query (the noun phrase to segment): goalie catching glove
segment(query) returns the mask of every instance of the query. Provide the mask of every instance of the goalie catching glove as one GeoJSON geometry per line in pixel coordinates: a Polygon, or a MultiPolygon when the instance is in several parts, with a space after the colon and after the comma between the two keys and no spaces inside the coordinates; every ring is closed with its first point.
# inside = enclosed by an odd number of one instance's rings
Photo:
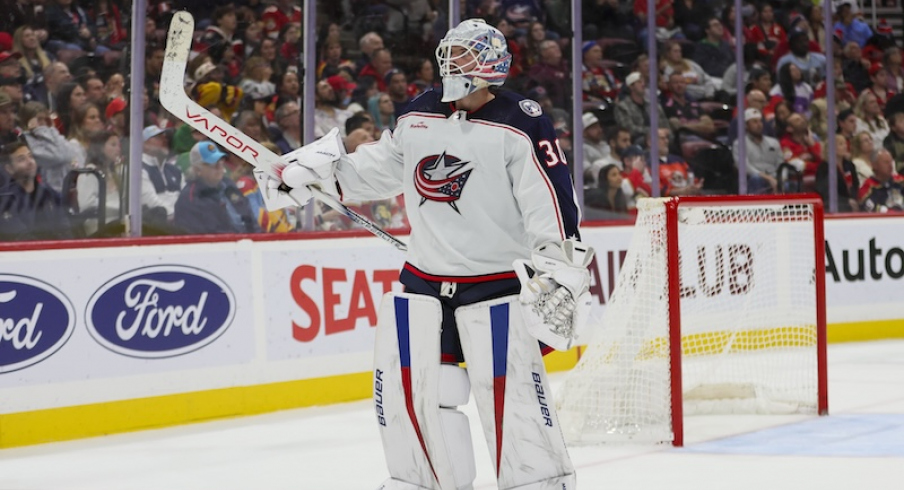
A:
{"type": "Polygon", "coordinates": [[[308,187],[315,186],[329,194],[338,195],[333,174],[337,162],[345,152],[338,128],[335,128],[324,136],[309,144],[283,155],[287,165],[282,169],[281,180],[271,176],[261,169],[253,170],[268,212],[292,206],[304,206],[313,196],[308,187]]]}
{"type": "Polygon", "coordinates": [[[513,264],[522,286],[519,298],[526,320],[529,333],[543,343],[560,351],[568,350],[573,346],[578,333],[587,322],[592,304],[589,288],[590,278],[588,267],[594,255],[593,248],[573,239],[568,239],[560,243],[547,243],[536,248],[532,253],[532,261],[516,260],[513,264]]]}

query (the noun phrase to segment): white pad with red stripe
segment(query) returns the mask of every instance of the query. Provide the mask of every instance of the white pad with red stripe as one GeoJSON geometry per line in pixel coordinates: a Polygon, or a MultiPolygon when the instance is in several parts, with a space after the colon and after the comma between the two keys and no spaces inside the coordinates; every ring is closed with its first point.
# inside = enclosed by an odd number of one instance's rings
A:
{"type": "Polygon", "coordinates": [[[467,400],[468,385],[460,367],[440,365],[440,340],[442,313],[439,300],[428,296],[403,293],[389,293],[383,296],[375,340],[374,399],[384,449],[391,478],[380,488],[393,489],[459,490],[471,489],[475,475],[473,451],[467,417],[450,406],[467,400]]]}
{"type": "Polygon", "coordinates": [[[574,490],[574,472],[559,425],[538,341],[528,333],[517,296],[510,296],[457,308],[455,314],[472,389],[497,476],[499,490],[534,489],[574,490]]]}

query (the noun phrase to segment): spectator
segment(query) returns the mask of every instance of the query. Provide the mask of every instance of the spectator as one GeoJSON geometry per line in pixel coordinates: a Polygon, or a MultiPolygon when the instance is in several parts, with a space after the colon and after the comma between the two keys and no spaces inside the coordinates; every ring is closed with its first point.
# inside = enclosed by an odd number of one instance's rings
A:
{"type": "Polygon", "coordinates": [[[182,172],[173,164],[168,162],[169,150],[165,130],[157,126],[149,126],[144,128],[142,133],[143,139],[141,201],[144,212],[144,221],[150,226],[160,231],[170,231],[175,209],[175,203],[184,184],[182,172]]]}
{"type": "Polygon", "coordinates": [[[373,79],[377,85],[378,91],[383,92],[387,89],[384,76],[393,68],[392,59],[392,55],[388,49],[382,48],[378,48],[372,52],[371,59],[369,63],[362,68],[358,74],[359,81],[368,78],[373,79]]]}
{"type": "MultiPolygon", "coordinates": [[[[408,96],[413,98],[428,90],[441,88],[441,84],[437,83],[435,75],[435,68],[432,60],[428,58],[422,58],[418,63],[411,82],[408,86],[408,96]]],[[[512,76],[512,71],[510,68],[509,76],[512,76]]],[[[508,49],[511,53],[511,48],[508,49]]]]}
{"type": "Polygon", "coordinates": [[[377,50],[384,49],[383,39],[375,32],[368,32],[361,37],[359,41],[359,50],[361,54],[360,58],[356,62],[356,73],[360,74],[364,67],[371,64],[373,56],[377,50]]]}
{"type": "Polygon", "coordinates": [[[871,154],[871,160],[873,175],[864,181],[859,191],[859,199],[861,210],[869,212],[885,213],[889,211],[904,211],[904,177],[894,172],[894,162],[889,152],[884,149],[878,149],[871,154]]]}
{"type": "Polygon", "coordinates": [[[622,166],[625,179],[623,183],[623,188],[629,209],[635,208],[637,198],[642,197],[652,197],[652,179],[649,168],[645,162],[644,151],[639,145],[631,145],[621,153],[622,166]]]}
{"type": "Polygon", "coordinates": [[[828,109],[826,99],[816,99],[811,104],[809,110],[810,115],[809,120],[809,124],[812,131],[818,141],[827,141],[828,131],[828,109]]]}
{"type": "Polygon", "coordinates": [[[396,117],[400,116],[408,105],[411,99],[408,93],[408,86],[407,79],[404,73],[397,69],[392,69],[386,74],[387,93],[392,101],[394,108],[396,117]]]}
{"type": "Polygon", "coordinates": [[[862,183],[872,176],[872,165],[870,160],[872,153],[876,150],[875,145],[870,132],[863,131],[857,132],[852,141],[851,146],[851,158],[856,170],[858,181],[862,183]]]}
{"type": "Polygon", "coordinates": [[[875,96],[881,111],[884,110],[888,101],[894,94],[889,88],[889,77],[887,71],[882,64],[876,63],[871,66],[869,71],[871,86],[865,90],[871,93],[875,96]]]}
{"type": "Polygon", "coordinates": [[[823,5],[808,4],[801,6],[802,14],[807,21],[805,30],[809,42],[818,44],[822,53],[826,53],[826,49],[832,49],[832,46],[826,46],[826,33],[824,27],[823,5]]]}
{"type": "Polygon", "coordinates": [[[94,103],[85,103],[74,110],[73,120],[68,135],[69,139],[68,143],[72,148],[76,156],[76,164],[78,168],[82,168],[86,165],[87,153],[91,134],[104,129],[104,123],[100,116],[100,110],[94,103]]]}
{"type": "MultiPolygon", "coordinates": [[[[842,110],[853,107],[856,101],[856,92],[852,84],[848,83],[845,79],[842,66],[844,62],[836,56],[833,60],[833,76],[828,78],[835,83],[836,110],[842,110]]],[[[814,89],[814,99],[825,99],[827,96],[827,87],[826,80],[822,80],[814,89]]]]}
{"type": "Polygon", "coordinates": [[[715,127],[711,118],[704,114],[698,103],[687,100],[687,85],[683,76],[678,73],[672,73],[667,81],[670,94],[663,105],[663,109],[671,127],[675,129],[687,129],[697,134],[709,137],[715,134],[715,127]]]}
{"type": "Polygon", "coordinates": [[[875,95],[869,91],[861,93],[853,110],[858,117],[857,132],[866,131],[870,133],[874,143],[882,142],[888,134],[890,130],[887,122],[883,115],[879,104],[875,95]]]}
{"type": "Polygon", "coordinates": [[[227,64],[235,57],[236,49],[240,49],[240,41],[235,37],[238,23],[235,7],[230,3],[219,6],[215,9],[212,17],[213,23],[205,29],[194,49],[209,55],[215,64],[227,64]]]}
{"type": "Polygon", "coordinates": [[[628,211],[627,200],[624,192],[622,186],[624,179],[618,166],[614,164],[608,164],[599,171],[597,180],[599,184],[597,188],[593,188],[585,190],[585,204],[590,207],[609,211],[626,213],[628,211]]]}
{"type": "Polygon", "coordinates": [[[104,113],[108,129],[114,132],[122,138],[128,136],[127,110],[128,104],[123,98],[114,98],[107,105],[104,113]]]}
{"type": "Polygon", "coordinates": [[[678,73],[684,76],[687,86],[688,99],[693,100],[711,99],[715,96],[716,82],[696,63],[683,57],[680,44],[674,41],[669,41],[664,44],[662,57],[660,63],[661,83],[660,90],[667,90],[667,82],[672,73],[678,73]]]}
{"type": "Polygon", "coordinates": [[[108,102],[105,90],[105,85],[99,76],[95,74],[90,74],[82,78],[79,82],[85,93],[88,102],[94,103],[98,108],[105,108],[108,102]]]}
{"type": "Polygon", "coordinates": [[[382,133],[385,129],[391,131],[395,129],[396,121],[394,106],[388,94],[380,92],[368,100],[368,112],[373,118],[378,133],[382,133]]]}
{"type": "Polygon", "coordinates": [[[301,62],[301,25],[296,23],[285,24],[280,32],[279,55],[288,62],[288,66],[293,66],[299,69],[301,62]]]}
{"type": "MultiPolygon", "coordinates": [[[[745,98],[746,103],[745,106],[748,109],[755,109],[759,111],[763,122],[763,134],[774,138],[775,134],[774,121],[771,119],[767,120],[764,114],[764,110],[767,104],[766,94],[758,89],[751,89],[747,94],[745,98]]],[[[728,136],[729,144],[733,144],[737,139],[739,131],[738,126],[741,113],[734,115],[729,125],[728,136]]]]}
{"type": "Polygon", "coordinates": [[[57,192],[61,192],[64,179],[67,173],[75,166],[76,158],[75,152],[66,140],[53,125],[47,107],[39,101],[32,101],[23,105],[19,112],[19,120],[23,122],[25,129],[23,134],[37,164],[42,180],[57,192]]]}
{"type": "Polygon", "coordinates": [[[19,139],[20,133],[16,125],[16,108],[9,96],[4,92],[0,90],[0,145],[4,145],[19,139]]]}
{"type": "Polygon", "coordinates": [[[344,129],[345,122],[352,114],[339,106],[341,102],[330,84],[327,80],[320,80],[315,87],[314,133],[315,137],[322,137],[335,127],[340,128],[340,132],[345,136],[344,129]]]}
{"type": "Polygon", "coordinates": [[[857,122],[857,118],[852,109],[846,109],[838,113],[837,120],[837,132],[844,137],[846,141],[846,147],[850,148],[856,131],[857,122]]]}
{"type": "Polygon", "coordinates": [[[275,121],[279,129],[280,135],[275,142],[281,153],[284,154],[300,147],[303,139],[301,131],[301,111],[299,105],[294,102],[290,101],[281,105],[276,109],[275,116],[275,121]]]}
{"type": "MultiPolygon", "coordinates": [[[[757,59],[758,57],[755,44],[749,43],[744,43],[743,48],[744,68],[742,89],[748,85],[751,72],[768,69],[764,63],[757,59]]],[[[737,82],[737,63],[732,63],[721,76],[722,83],[721,88],[729,97],[735,97],[738,91],[737,82]]]]}
{"type": "MultiPolygon", "coordinates": [[[[856,198],[860,187],[855,167],[851,160],[851,154],[842,135],[835,135],[837,152],[835,157],[837,177],[837,200],[839,212],[856,212],[859,208],[856,198]]],[[[816,189],[826,206],[829,200],[829,162],[827,146],[824,150],[823,161],[817,170],[816,177],[816,189]]]]}
{"type": "MultiPolygon", "coordinates": [[[[734,30],[736,14],[734,4],[727,4],[722,8],[722,12],[719,19],[722,27],[722,40],[727,42],[732,52],[737,45],[734,34],[734,30]]],[[[742,18],[742,45],[744,37],[748,34],[749,28],[748,30],[746,19],[742,18]]]]}
{"type": "Polygon", "coordinates": [[[621,83],[616,77],[612,70],[603,65],[603,50],[597,41],[588,41],[583,44],[582,51],[583,55],[582,88],[584,100],[608,100],[613,101],[617,99],[618,94],[622,87],[621,83]]]}
{"type": "Polygon", "coordinates": [[[92,53],[97,47],[97,42],[90,28],[88,17],[84,10],[76,4],[75,0],[50,0],[47,5],[46,14],[49,37],[47,44],[48,49],[55,54],[59,49],[80,50],[92,53]]]}
{"type": "MultiPolygon", "coordinates": [[[[123,166],[122,149],[120,139],[116,134],[110,131],[103,130],[92,133],[88,147],[86,168],[99,170],[104,177],[105,187],[103,192],[105,201],[105,232],[101,230],[104,235],[121,232],[120,226],[107,227],[121,223],[122,213],[121,203],[123,187],[123,166]]],[[[100,193],[99,180],[92,174],[80,175],[76,182],[79,211],[84,212],[92,209],[97,210],[100,200],[100,193]]],[[[98,232],[98,224],[100,216],[84,221],[86,235],[93,235],[98,232]]]]}
{"type": "Polygon", "coordinates": [[[801,114],[793,113],[787,119],[787,134],[780,139],[783,155],[783,159],[793,166],[805,176],[815,175],[816,170],[821,160],[822,149],[820,144],[814,139],[807,120],[801,114]]]}
{"type": "MultiPolygon", "coordinates": [[[[748,189],[751,194],[774,193],[778,191],[777,182],[777,169],[784,162],[782,149],[778,140],[764,134],[764,127],[762,115],[758,109],[748,108],[744,112],[746,131],[746,166],[748,189]]],[[[740,161],[738,141],[733,146],[733,156],[736,163],[740,161]]]]}
{"type": "Polygon", "coordinates": [[[556,41],[546,40],[540,43],[540,59],[529,69],[528,76],[531,84],[544,87],[548,93],[554,107],[559,108],[570,107],[571,83],[570,69],[565,59],[563,59],[561,48],[556,41]]]}
{"type": "Polygon", "coordinates": [[[843,59],[842,68],[845,79],[850,82],[858,93],[868,88],[871,83],[869,73],[871,65],[868,59],[863,58],[860,45],[855,42],[851,41],[845,44],[843,51],[843,59]]]}
{"type": "Polygon", "coordinates": [[[350,76],[354,76],[359,71],[355,69],[355,64],[350,60],[343,58],[342,44],[338,41],[327,41],[321,49],[321,60],[317,68],[317,78],[319,79],[338,74],[342,71],[347,72],[350,76]]]}
{"type": "Polygon", "coordinates": [[[65,83],[60,87],[56,97],[55,97],[57,109],[52,114],[55,124],[62,134],[68,134],[70,128],[72,124],[72,120],[75,110],[87,103],[87,97],[83,89],[78,83],[70,81],[65,83]]]}
{"type": "Polygon", "coordinates": [[[673,196],[696,195],[701,194],[703,182],[696,179],[688,164],[679,156],[669,154],[670,129],[658,128],[659,170],[660,187],[663,196],[673,196]]]}
{"type": "Polygon", "coordinates": [[[105,88],[106,98],[111,101],[118,98],[125,100],[127,96],[125,93],[125,80],[123,75],[119,73],[114,73],[110,75],[105,84],[105,88]]]}
{"type": "Polygon", "coordinates": [[[779,71],[778,80],[778,84],[770,90],[770,95],[779,95],[790,104],[792,111],[809,117],[809,108],[813,98],[813,90],[811,86],[803,80],[802,74],[799,68],[793,63],[786,63],[779,71]]]}
{"type": "Polygon", "coordinates": [[[582,116],[584,142],[583,145],[583,155],[584,159],[583,166],[583,171],[585,172],[590,169],[591,165],[595,162],[602,159],[610,154],[610,147],[604,139],[604,133],[599,120],[596,115],[591,112],[584,112],[582,116]]]}
{"type": "Polygon", "coordinates": [[[781,72],[781,68],[786,64],[791,63],[798,67],[802,75],[802,80],[809,84],[814,85],[825,78],[826,72],[826,60],[825,56],[819,53],[810,52],[808,47],[809,43],[806,32],[797,30],[791,33],[789,40],[789,45],[790,51],[779,59],[776,66],[776,71],[781,72]]]}
{"type": "MultiPolygon", "coordinates": [[[[265,60],[273,69],[274,75],[277,79],[283,75],[288,71],[289,61],[279,57],[279,45],[277,41],[266,36],[257,48],[252,51],[252,56],[259,56],[265,60]]],[[[297,73],[297,67],[293,66],[293,71],[297,73]]]]}
{"type": "Polygon", "coordinates": [[[762,2],[759,7],[759,13],[758,22],[751,29],[751,35],[748,41],[757,44],[760,53],[764,55],[767,59],[771,59],[774,51],[777,46],[786,42],[786,35],[784,29],[779,23],[775,22],[775,17],[772,5],[767,2],[762,2]]]}
{"type": "Polygon", "coordinates": [[[37,100],[47,104],[47,88],[44,82],[45,70],[51,63],[50,58],[41,46],[36,33],[29,25],[24,25],[17,28],[13,36],[14,42],[14,52],[22,53],[22,57],[19,61],[24,70],[25,82],[23,89],[27,100],[37,100]]]}
{"type": "MultiPolygon", "coordinates": [[[[735,60],[734,51],[731,45],[723,39],[724,35],[724,28],[721,21],[715,17],[710,17],[706,22],[705,26],[704,37],[696,45],[694,51],[694,61],[709,75],[720,79],[727,69],[735,60]]],[[[680,3],[684,0],[679,0],[680,3]]]]}
{"type": "Polygon", "coordinates": [[[851,4],[846,2],[839,4],[836,8],[836,16],[839,20],[834,25],[835,30],[841,30],[843,44],[852,41],[857,43],[862,48],[865,46],[867,41],[872,37],[873,33],[869,26],[861,20],[854,17],[851,4]]]}
{"type": "Polygon", "coordinates": [[[376,129],[373,119],[367,112],[363,111],[353,114],[350,118],[346,120],[345,126],[346,134],[349,135],[357,129],[365,129],[372,137],[375,141],[379,137],[380,133],[376,129]]]}
{"type": "Polygon", "coordinates": [[[238,87],[243,91],[245,97],[249,97],[254,100],[258,100],[272,97],[276,92],[275,84],[271,80],[273,73],[272,67],[263,58],[256,56],[252,56],[246,60],[241,80],[238,87]]]}
{"type": "MultiPolygon", "coordinates": [[[[16,59],[19,56],[7,56],[5,60],[0,62],[0,90],[6,93],[17,107],[21,105],[24,101],[25,97],[23,86],[26,80],[23,74],[21,66],[16,59]]],[[[0,53],[0,59],[5,55],[9,55],[8,52],[0,53]]]]}
{"type": "Polygon", "coordinates": [[[225,120],[231,120],[233,114],[238,109],[244,95],[243,89],[222,83],[224,75],[221,68],[217,67],[211,60],[205,60],[194,70],[194,78],[195,82],[191,90],[192,97],[202,106],[215,106],[219,108],[225,120]]]}
{"type": "Polygon", "coordinates": [[[96,36],[98,45],[110,50],[121,50],[126,46],[129,41],[128,32],[124,27],[123,17],[115,0],[96,0],[93,5],[89,4],[92,8],[87,12],[90,23],[96,36]]]}
{"type": "Polygon", "coordinates": [[[255,18],[254,14],[249,12],[248,14],[250,17],[247,21],[239,20],[239,30],[241,37],[242,50],[239,54],[241,59],[246,59],[254,55],[255,51],[259,49],[263,36],[263,23],[255,18]],[[243,24],[247,26],[242,30],[243,24]]]}
{"type": "Polygon", "coordinates": [[[64,210],[60,194],[37,177],[37,164],[27,144],[23,141],[13,141],[3,145],[0,149],[0,163],[11,180],[0,189],[0,237],[4,240],[47,240],[71,238],[70,224],[64,210]]]}
{"type": "Polygon", "coordinates": [[[264,9],[261,15],[261,20],[264,24],[264,33],[272,39],[276,39],[284,26],[289,23],[302,24],[302,11],[300,7],[294,4],[293,0],[277,0],[275,5],[271,5],[264,9]]]}
{"type": "Polygon", "coordinates": [[[890,132],[883,142],[883,147],[892,155],[893,159],[896,163],[896,169],[899,174],[904,174],[904,112],[897,112],[892,115],[890,132]]]}
{"type": "Polygon", "coordinates": [[[604,155],[601,159],[592,162],[589,168],[585,165],[586,170],[584,176],[585,187],[593,187],[597,185],[596,179],[601,169],[605,166],[610,164],[614,164],[621,170],[631,170],[623,168],[622,156],[624,152],[631,144],[631,139],[630,134],[626,129],[615,126],[610,128],[607,134],[607,138],[609,153],[604,155]]]}
{"type": "Polygon", "coordinates": [[[542,22],[536,21],[532,21],[529,25],[524,43],[524,68],[528,70],[535,64],[539,62],[541,58],[541,45],[543,41],[547,40],[547,31],[545,26],[542,22]]]}
{"type": "Polygon", "coordinates": [[[260,233],[260,227],[247,199],[234,183],[225,178],[225,165],[226,155],[211,141],[201,141],[194,146],[190,153],[191,164],[197,178],[182,189],[175,204],[175,225],[180,231],[191,234],[232,233],[260,233]]]}
{"type": "Polygon", "coordinates": [[[58,95],[63,85],[67,84],[71,81],[72,77],[67,66],[63,63],[57,61],[52,63],[45,69],[45,79],[44,81],[48,98],[46,102],[52,114],[55,114],[58,108],[58,95]]]}
{"type": "Polygon", "coordinates": [[[888,73],[888,89],[897,94],[904,92],[904,66],[902,66],[902,53],[900,47],[893,46],[885,49],[883,56],[883,63],[888,73]]]}
{"type": "Polygon", "coordinates": [[[626,85],[629,91],[628,96],[623,98],[616,104],[615,117],[617,125],[628,130],[631,134],[632,141],[642,141],[649,131],[650,125],[650,113],[651,105],[655,103],[658,113],[659,128],[668,128],[668,120],[661,105],[657,102],[652,102],[646,97],[646,86],[638,72],[633,72],[626,77],[626,85]]]}

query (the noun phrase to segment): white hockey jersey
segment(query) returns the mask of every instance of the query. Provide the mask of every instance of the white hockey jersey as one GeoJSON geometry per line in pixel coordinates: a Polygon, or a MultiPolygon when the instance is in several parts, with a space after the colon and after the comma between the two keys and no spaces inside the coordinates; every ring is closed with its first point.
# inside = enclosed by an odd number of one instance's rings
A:
{"type": "Polygon", "coordinates": [[[533,248],[544,243],[578,236],[580,215],[570,174],[551,123],[536,102],[508,92],[501,92],[493,100],[474,112],[456,111],[451,104],[441,102],[439,93],[428,91],[413,101],[399,120],[393,133],[385,132],[379,141],[358,147],[356,152],[342,157],[337,166],[336,176],[343,198],[354,200],[376,200],[403,194],[411,228],[406,268],[427,279],[438,281],[470,282],[512,276],[512,260],[529,257],[533,248]]]}

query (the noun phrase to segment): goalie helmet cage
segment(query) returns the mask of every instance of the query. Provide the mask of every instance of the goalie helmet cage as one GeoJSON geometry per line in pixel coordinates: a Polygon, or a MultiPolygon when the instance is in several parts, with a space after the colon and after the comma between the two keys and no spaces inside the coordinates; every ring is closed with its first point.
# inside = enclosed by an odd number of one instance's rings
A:
{"type": "Polygon", "coordinates": [[[695,413],[828,413],[826,366],[825,268],[822,202],[817,195],[733,196],[642,199],[629,248],[602,320],[588,335],[592,337],[577,366],[569,372],[558,393],[557,406],[562,429],[570,444],[633,442],[684,444],[684,415],[695,413]]]}

